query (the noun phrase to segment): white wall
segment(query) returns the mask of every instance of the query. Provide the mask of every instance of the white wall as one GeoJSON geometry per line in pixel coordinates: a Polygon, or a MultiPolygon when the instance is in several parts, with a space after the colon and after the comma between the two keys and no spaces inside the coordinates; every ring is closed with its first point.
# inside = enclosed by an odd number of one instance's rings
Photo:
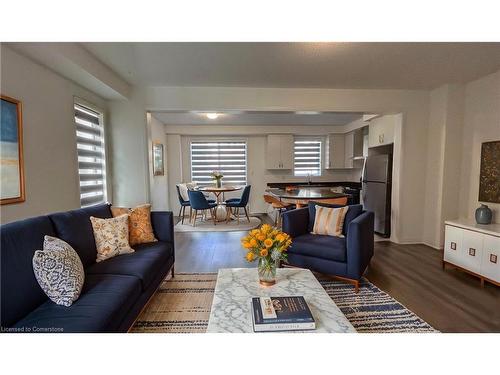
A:
{"type": "Polygon", "coordinates": [[[26,192],[26,201],[22,203],[1,206],[1,222],[5,223],[20,219],[53,212],[79,208],[79,186],[73,104],[75,95],[106,111],[107,105],[106,101],[56,74],[2,44],[0,48],[1,54],[1,72],[0,81],[1,93],[21,101],[23,108],[23,123],[24,157],[26,192]]]}
{"type": "Polygon", "coordinates": [[[170,210],[169,199],[169,191],[168,176],[169,170],[167,167],[167,141],[164,124],[159,121],[149,113],[147,116],[148,126],[148,142],[150,191],[150,196],[152,209],[156,211],[170,210]],[[159,143],[163,145],[164,153],[164,176],[153,176],[153,151],[152,153],[153,143],[159,143]]]}
{"type": "Polygon", "coordinates": [[[109,120],[111,139],[113,178],[113,204],[126,207],[133,207],[150,201],[149,180],[148,142],[147,135],[147,120],[145,107],[144,92],[139,89],[134,89],[128,101],[109,101],[109,120]]]}
{"type": "Polygon", "coordinates": [[[446,131],[447,87],[446,85],[434,90],[430,92],[430,104],[429,123],[427,139],[427,169],[425,172],[426,183],[425,190],[424,230],[423,237],[423,241],[428,244],[434,246],[439,246],[440,223],[442,215],[442,198],[445,133],[446,131]]]}
{"type": "MultiPolygon", "coordinates": [[[[495,73],[469,83],[465,86],[465,111],[463,132],[462,157],[462,162],[461,167],[462,173],[460,183],[461,187],[460,192],[460,216],[474,218],[475,209],[479,206],[478,202],[480,167],[481,143],[489,141],[500,140],[500,71],[495,73]]],[[[500,223],[500,204],[490,203],[486,203],[493,211],[493,222],[500,223]]]]}

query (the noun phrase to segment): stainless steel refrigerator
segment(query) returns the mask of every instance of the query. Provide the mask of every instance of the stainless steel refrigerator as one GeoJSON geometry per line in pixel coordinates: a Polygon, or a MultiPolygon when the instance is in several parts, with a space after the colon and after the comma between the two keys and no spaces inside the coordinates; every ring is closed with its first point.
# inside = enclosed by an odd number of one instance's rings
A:
{"type": "Polygon", "coordinates": [[[392,154],[382,154],[378,155],[368,156],[365,160],[362,177],[362,199],[365,210],[374,212],[375,220],[374,226],[375,232],[385,237],[390,237],[391,221],[391,187],[392,165],[392,154]]]}

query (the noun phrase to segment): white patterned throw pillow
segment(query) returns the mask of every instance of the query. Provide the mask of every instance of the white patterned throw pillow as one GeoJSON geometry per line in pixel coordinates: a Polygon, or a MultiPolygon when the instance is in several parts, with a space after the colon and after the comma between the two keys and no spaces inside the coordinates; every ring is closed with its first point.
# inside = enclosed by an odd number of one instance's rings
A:
{"type": "Polygon", "coordinates": [[[59,305],[66,306],[71,306],[73,302],[79,298],[84,282],[85,275],[82,263],[77,253],[71,246],[61,239],[45,235],[44,239],[43,250],[36,250],[32,261],[35,277],[42,289],[52,301],[59,305]]]}
{"type": "Polygon", "coordinates": [[[97,251],[97,256],[96,263],[122,254],[132,253],[135,251],[130,247],[129,240],[129,228],[128,224],[129,218],[129,214],[125,214],[109,219],[102,219],[90,216],[93,229],[97,251]]]}

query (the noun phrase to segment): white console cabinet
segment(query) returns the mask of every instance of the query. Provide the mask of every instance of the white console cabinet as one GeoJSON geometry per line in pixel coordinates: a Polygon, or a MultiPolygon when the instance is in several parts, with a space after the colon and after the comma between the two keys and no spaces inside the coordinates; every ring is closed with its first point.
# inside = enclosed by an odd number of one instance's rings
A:
{"type": "Polygon", "coordinates": [[[500,224],[480,225],[470,220],[462,219],[461,220],[445,221],[445,242],[444,249],[443,268],[447,264],[454,266],[479,277],[483,286],[485,280],[490,282],[496,285],[500,285],[500,224]]]}

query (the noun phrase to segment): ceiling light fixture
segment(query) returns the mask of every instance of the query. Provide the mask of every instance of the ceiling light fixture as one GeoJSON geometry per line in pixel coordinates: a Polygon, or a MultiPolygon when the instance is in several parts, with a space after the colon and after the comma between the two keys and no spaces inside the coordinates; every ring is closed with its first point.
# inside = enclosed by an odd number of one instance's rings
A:
{"type": "Polygon", "coordinates": [[[217,113],[206,113],[206,117],[209,119],[214,120],[218,118],[219,116],[219,114],[217,113]]]}
{"type": "Polygon", "coordinates": [[[320,112],[316,111],[296,111],[295,113],[298,115],[316,115],[320,114],[320,112]]]}

